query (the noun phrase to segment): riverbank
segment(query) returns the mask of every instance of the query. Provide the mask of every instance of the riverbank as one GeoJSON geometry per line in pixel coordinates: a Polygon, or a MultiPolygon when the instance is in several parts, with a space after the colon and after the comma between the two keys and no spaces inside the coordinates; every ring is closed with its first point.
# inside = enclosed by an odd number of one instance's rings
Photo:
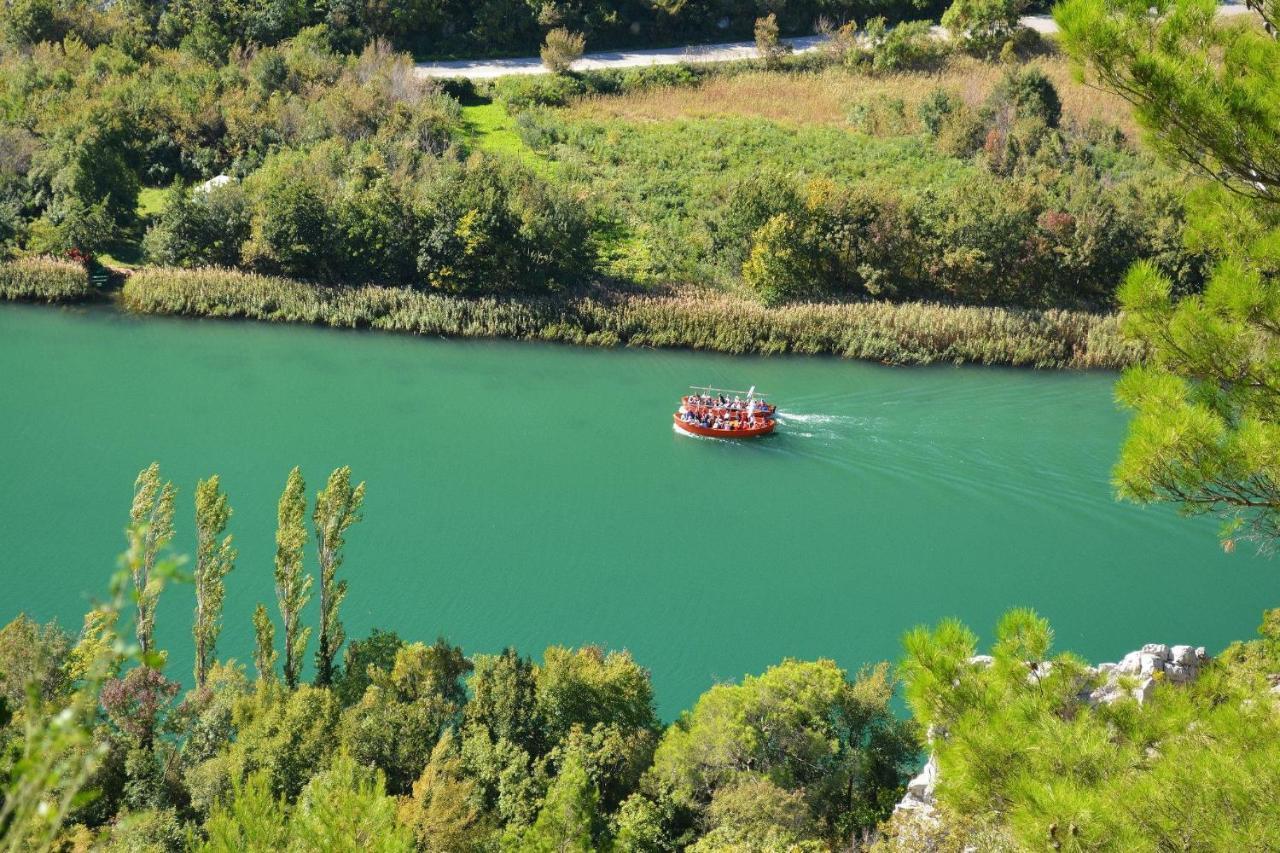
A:
{"type": "MultiPolygon", "coordinates": [[[[392,287],[325,288],[293,280],[233,271],[145,268],[130,275],[116,301],[130,313],[239,319],[458,337],[551,341],[580,345],[679,348],[735,354],[776,354],[829,355],[907,365],[942,362],[1076,369],[1120,369],[1136,361],[1137,350],[1121,338],[1117,316],[1058,310],[1038,311],[916,303],[873,302],[842,304],[805,303],[773,308],[727,295],[647,295],[596,289],[584,294],[518,298],[466,298],[392,287]]],[[[67,287],[64,263],[25,261],[0,267],[4,299],[72,303],[93,298],[94,290],[67,287]],[[36,273],[42,263],[47,267],[49,282],[36,273]],[[9,271],[21,265],[22,276],[9,271]]]]}

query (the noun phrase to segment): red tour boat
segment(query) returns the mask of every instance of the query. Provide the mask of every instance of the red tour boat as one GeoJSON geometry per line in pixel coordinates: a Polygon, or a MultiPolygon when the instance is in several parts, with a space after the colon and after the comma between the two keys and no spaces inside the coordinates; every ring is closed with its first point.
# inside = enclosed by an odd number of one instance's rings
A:
{"type": "Polygon", "coordinates": [[[707,387],[692,387],[696,393],[682,398],[680,408],[673,416],[675,426],[682,431],[695,435],[714,438],[743,439],[766,435],[774,431],[776,406],[772,405],[756,394],[754,386],[747,392],[707,387]]]}

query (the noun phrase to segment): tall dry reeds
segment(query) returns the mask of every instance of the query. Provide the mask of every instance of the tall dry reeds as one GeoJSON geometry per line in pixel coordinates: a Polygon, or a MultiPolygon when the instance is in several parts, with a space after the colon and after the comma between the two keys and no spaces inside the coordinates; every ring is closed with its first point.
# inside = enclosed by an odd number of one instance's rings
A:
{"type": "Polygon", "coordinates": [[[1121,337],[1116,316],[1056,310],[1031,311],[915,303],[800,304],[771,309],[737,297],[714,295],[642,295],[602,292],[590,295],[513,299],[468,299],[401,288],[321,288],[291,280],[220,269],[187,270],[152,268],[133,273],[123,289],[122,304],[128,310],[141,313],[248,319],[394,331],[411,334],[555,341],[585,345],[674,347],[742,354],[824,354],[902,364],[949,362],[1061,368],[1120,368],[1134,362],[1141,353],[1121,337]]]}
{"type": "Polygon", "coordinates": [[[51,303],[80,302],[91,298],[96,294],[82,265],[70,261],[46,257],[28,257],[0,264],[0,299],[18,301],[29,301],[51,303]]]}
{"type": "MultiPolygon", "coordinates": [[[[1006,73],[1007,67],[955,53],[938,69],[874,74],[870,69],[834,67],[808,72],[754,70],[736,74],[709,74],[698,85],[641,89],[618,95],[596,95],[583,98],[571,108],[576,114],[592,118],[620,118],[633,121],[670,121],[740,115],[799,125],[847,125],[851,108],[901,100],[912,123],[905,132],[918,132],[921,128],[914,122],[919,104],[939,86],[959,96],[971,107],[980,106],[1006,73]]],[[[1067,59],[1050,53],[1029,63],[1041,68],[1054,84],[1062,101],[1064,122],[1085,126],[1094,119],[1119,126],[1131,140],[1138,136],[1130,107],[1117,96],[1085,85],[1073,79],[1067,59]]]]}

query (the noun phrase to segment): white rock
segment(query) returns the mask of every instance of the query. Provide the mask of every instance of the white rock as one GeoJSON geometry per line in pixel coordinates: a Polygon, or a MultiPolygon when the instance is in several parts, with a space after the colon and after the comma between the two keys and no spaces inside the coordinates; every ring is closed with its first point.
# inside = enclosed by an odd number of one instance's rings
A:
{"type": "Polygon", "coordinates": [[[1165,667],[1165,658],[1156,653],[1142,652],[1140,655],[1140,665],[1139,674],[1145,676],[1149,676],[1157,672],[1162,672],[1165,667]]]}
{"type": "Polygon", "coordinates": [[[1154,692],[1155,682],[1154,678],[1146,678],[1132,691],[1139,704],[1143,704],[1150,699],[1154,692]]]}
{"type": "Polygon", "coordinates": [[[1142,653],[1137,651],[1127,653],[1115,669],[1119,674],[1138,674],[1141,668],[1142,653]]]}
{"type": "Polygon", "coordinates": [[[933,791],[936,784],[938,769],[935,755],[931,753],[929,758],[919,774],[911,779],[907,786],[908,793],[925,802],[931,802],[933,798],[933,791]]]}
{"type": "Polygon", "coordinates": [[[1195,648],[1195,654],[1198,660],[1203,661],[1201,662],[1208,660],[1208,658],[1205,647],[1201,646],[1195,648]]]}
{"type": "Polygon", "coordinates": [[[1196,655],[1193,647],[1186,645],[1174,645],[1170,651],[1170,658],[1174,663],[1187,665],[1196,663],[1196,655]]]}
{"type": "Polygon", "coordinates": [[[989,655],[975,655],[968,658],[968,663],[975,666],[990,667],[994,662],[994,658],[989,655]]]}
{"type": "Polygon", "coordinates": [[[1105,663],[1097,664],[1096,671],[1098,674],[1106,676],[1117,670],[1118,665],[1116,663],[1109,662],[1105,663]]]}
{"type": "Polygon", "coordinates": [[[1166,676],[1171,683],[1185,683],[1191,681],[1198,675],[1199,667],[1194,664],[1185,664],[1173,662],[1166,665],[1165,672],[1166,676]]]}
{"type": "Polygon", "coordinates": [[[1143,653],[1155,655],[1164,660],[1168,660],[1170,655],[1169,647],[1165,644],[1145,644],[1141,650],[1143,653]]]}

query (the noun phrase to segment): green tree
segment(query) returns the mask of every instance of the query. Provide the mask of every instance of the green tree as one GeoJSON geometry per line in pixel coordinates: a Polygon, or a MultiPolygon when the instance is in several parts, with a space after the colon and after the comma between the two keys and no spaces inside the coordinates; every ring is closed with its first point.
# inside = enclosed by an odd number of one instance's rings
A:
{"type": "Polygon", "coordinates": [[[335,679],[334,658],[346,638],[339,614],[339,608],[346,594],[347,582],[336,580],[336,573],[342,564],[346,530],[361,519],[360,510],[365,495],[365,485],[363,481],[353,489],[351,485],[350,468],[345,466],[333,471],[325,488],[317,493],[313,519],[320,572],[321,605],[320,626],[316,656],[316,685],[329,686],[335,679]]]}
{"type": "Polygon", "coordinates": [[[34,690],[42,702],[51,702],[59,698],[75,678],[69,677],[71,646],[71,639],[55,621],[42,626],[24,614],[20,614],[0,630],[0,698],[12,709],[21,708],[26,702],[29,690],[34,690]]]}
{"type": "Polygon", "coordinates": [[[514,848],[525,853],[589,853],[599,848],[594,839],[602,827],[597,791],[586,771],[577,760],[570,759],[560,770],[548,791],[546,798],[533,825],[521,835],[514,848]]]}
{"type": "Polygon", "coordinates": [[[212,266],[234,267],[240,263],[242,247],[250,236],[251,212],[247,197],[241,187],[233,183],[202,190],[188,191],[177,184],[168,191],[164,209],[157,222],[146,233],[144,247],[150,260],[161,265],[189,267],[212,266]]]}
{"type": "Polygon", "coordinates": [[[690,853],[712,853],[719,850],[760,851],[786,850],[792,853],[807,851],[814,853],[829,849],[819,838],[815,822],[802,793],[786,791],[767,779],[753,774],[745,774],[716,791],[707,810],[708,832],[689,848],[690,853]]]}
{"type": "Polygon", "coordinates": [[[231,536],[218,540],[225,529],[231,513],[227,497],[220,489],[219,477],[215,475],[208,480],[198,481],[195,496],[197,541],[194,579],[196,602],[193,632],[195,647],[194,673],[196,686],[203,687],[209,668],[216,659],[216,644],[222,628],[222,608],[225,590],[224,577],[233,568],[236,555],[231,536]]]}
{"type": "Polygon", "coordinates": [[[268,774],[264,772],[255,772],[245,780],[233,779],[231,795],[216,805],[203,826],[207,840],[199,848],[206,853],[241,853],[245,851],[284,850],[289,839],[286,804],[272,788],[268,774]]]}
{"type": "Polygon", "coordinates": [[[414,642],[400,649],[390,671],[373,670],[371,686],[359,702],[344,712],[342,734],[345,747],[362,764],[376,766],[385,773],[389,789],[396,794],[406,794],[421,774],[432,749],[446,730],[459,722],[466,695],[462,680],[470,666],[460,649],[440,640],[432,646],[414,642]]]}
{"type": "Polygon", "coordinates": [[[778,213],[769,218],[752,236],[750,252],[741,269],[743,283],[767,304],[774,305],[799,297],[809,292],[818,280],[809,262],[812,254],[803,243],[800,227],[788,213],[778,213]]]}
{"type": "Polygon", "coordinates": [[[303,572],[303,551],[307,538],[304,522],[306,510],[305,484],[299,469],[295,467],[290,473],[278,506],[278,526],[276,535],[275,582],[277,601],[284,625],[284,648],[283,667],[285,684],[291,688],[297,687],[300,676],[305,649],[312,629],[300,625],[301,613],[310,598],[312,575],[303,572]]]}
{"type": "Polygon", "coordinates": [[[131,549],[137,552],[137,559],[132,562],[132,575],[136,608],[135,626],[138,643],[144,655],[152,652],[155,611],[161,586],[157,578],[153,577],[159,554],[173,538],[173,514],[176,491],[171,482],[161,480],[159,463],[153,463],[137,475],[134,488],[134,497],[130,515],[132,536],[131,549]]]}
{"type": "Polygon", "coordinates": [[[258,603],[253,615],[253,622],[255,638],[254,662],[258,681],[269,681],[275,678],[274,668],[277,658],[277,653],[274,647],[275,629],[265,605],[258,603]]]}
{"type": "Polygon", "coordinates": [[[895,686],[885,663],[864,672],[852,683],[832,661],[803,662],[788,660],[758,676],[748,676],[740,685],[720,684],[701,696],[693,710],[666,731],[655,756],[649,782],[670,789],[677,803],[700,812],[707,808],[719,790],[748,772],[759,774],[785,791],[801,791],[824,836],[849,837],[856,829],[869,828],[888,815],[899,798],[918,749],[913,725],[896,719],[888,706],[895,686]]]}
{"type": "Polygon", "coordinates": [[[381,773],[361,766],[349,755],[339,754],[332,766],[313,777],[303,790],[290,821],[290,849],[300,851],[322,850],[346,853],[408,853],[414,849],[411,831],[396,820],[396,801],[386,795],[381,773]]]}
{"type": "Polygon", "coordinates": [[[464,853],[479,849],[488,833],[480,807],[481,799],[476,782],[465,774],[457,743],[451,731],[446,731],[432,750],[430,758],[420,777],[413,784],[412,795],[401,800],[398,813],[400,822],[412,830],[421,849],[449,853],[464,853]]]}
{"type": "MultiPolygon", "coordinates": [[[[1211,180],[1196,196],[1189,233],[1193,245],[1211,251],[1217,260],[1203,293],[1177,298],[1174,282],[1151,262],[1134,265],[1119,293],[1127,332],[1146,347],[1147,360],[1124,375],[1116,396],[1135,413],[1114,474],[1121,496],[1142,502],[1171,501],[1190,513],[1215,513],[1224,518],[1224,545],[1232,548],[1237,534],[1256,539],[1265,550],[1273,548],[1280,530],[1280,259],[1280,81],[1280,47],[1273,34],[1246,22],[1225,24],[1216,20],[1216,5],[1208,0],[1164,0],[1149,11],[1109,0],[1067,0],[1054,11],[1067,49],[1099,85],[1126,98],[1157,149],[1211,180]]],[[[1260,3],[1265,18],[1277,20],[1275,3],[1260,3]]]]}
{"type": "Polygon", "coordinates": [[[477,655],[473,657],[474,671],[470,680],[471,698],[465,709],[467,725],[481,727],[493,740],[504,739],[519,746],[532,755],[541,755],[545,750],[543,727],[537,701],[536,669],[531,660],[520,656],[515,649],[508,647],[500,655],[477,655]]]}
{"type": "Polygon", "coordinates": [[[638,729],[659,730],[660,725],[655,712],[652,687],[648,671],[637,664],[628,652],[605,652],[597,646],[587,646],[576,650],[552,645],[545,651],[543,663],[536,669],[537,707],[546,738],[552,743],[560,741],[575,725],[589,730],[598,724],[615,725],[627,730],[638,729]]]}
{"type": "Polygon", "coordinates": [[[942,16],[941,23],[967,51],[987,56],[994,55],[1013,36],[1020,26],[1019,20],[1027,5],[1026,0],[954,0],[942,16]]]}
{"type": "Polygon", "coordinates": [[[372,681],[369,673],[370,667],[390,671],[394,665],[397,653],[405,644],[396,632],[374,628],[368,637],[350,642],[344,651],[343,665],[334,686],[335,691],[344,707],[348,707],[359,701],[372,681]]]}
{"type": "Polygon", "coordinates": [[[340,707],[330,691],[304,684],[293,690],[284,689],[277,683],[266,682],[261,684],[235,707],[233,722],[237,735],[229,750],[228,767],[232,778],[246,779],[258,770],[267,772],[272,791],[290,801],[294,800],[314,775],[330,766],[340,744],[340,707]]]}

